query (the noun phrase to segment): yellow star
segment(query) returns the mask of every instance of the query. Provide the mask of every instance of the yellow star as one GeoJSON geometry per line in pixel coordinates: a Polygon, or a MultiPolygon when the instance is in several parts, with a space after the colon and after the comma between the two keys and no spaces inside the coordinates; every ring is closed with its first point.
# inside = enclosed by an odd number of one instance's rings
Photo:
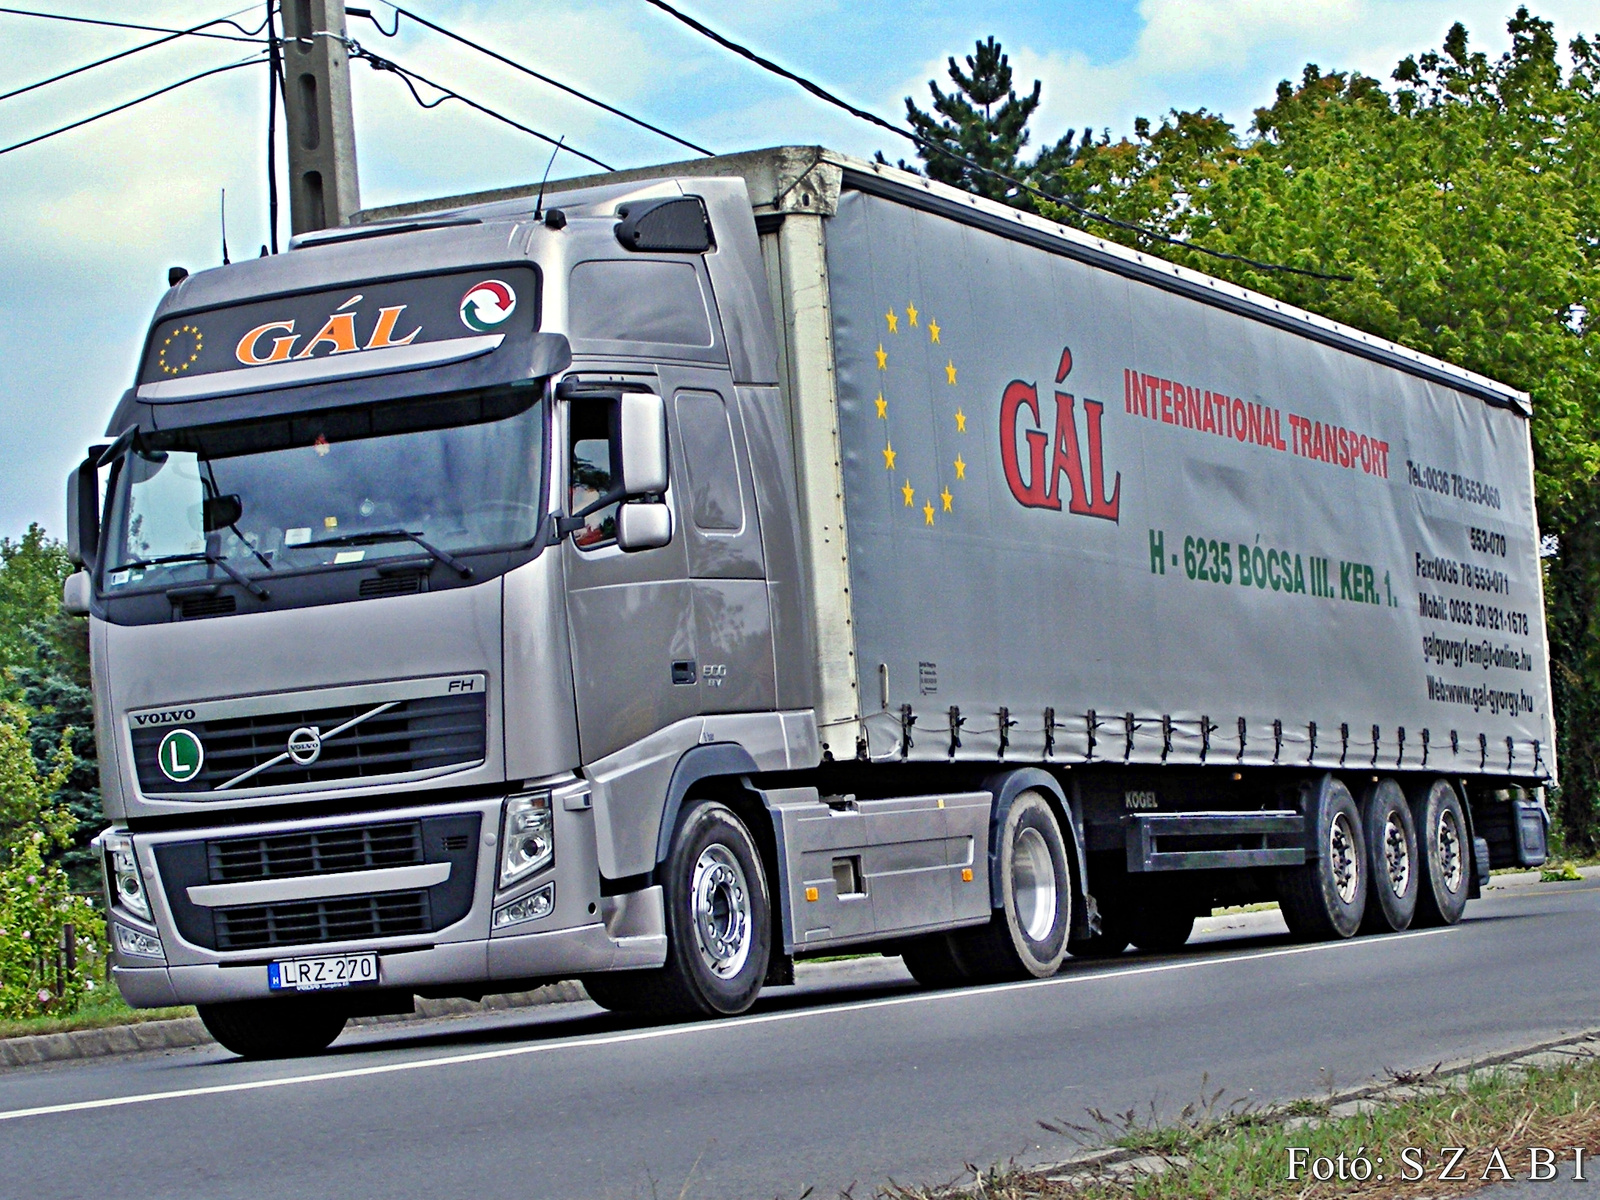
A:
{"type": "Polygon", "coordinates": [[[947,486],[943,490],[940,495],[943,505],[943,511],[948,512],[952,512],[952,503],[953,497],[947,486]]]}
{"type": "Polygon", "coordinates": [[[940,343],[940,327],[936,321],[930,321],[929,330],[932,343],[940,343]]]}
{"type": "Polygon", "coordinates": [[[967,465],[963,459],[958,455],[957,459],[953,461],[955,466],[957,480],[964,479],[965,475],[965,470],[967,465]]]}
{"type": "Polygon", "coordinates": [[[896,453],[892,448],[891,444],[886,443],[886,447],[882,453],[885,459],[886,470],[893,471],[895,466],[896,453]]]}
{"type": "Polygon", "coordinates": [[[886,370],[887,362],[887,355],[880,341],[875,353],[878,370],[886,370]]]}
{"type": "MultiPolygon", "coordinates": [[[[966,424],[966,416],[959,407],[954,415],[958,430],[958,432],[964,433],[966,424]]],[[[954,373],[952,369],[950,372],[952,384],[954,381],[954,373]]]]}
{"type": "Polygon", "coordinates": [[[894,310],[890,310],[885,314],[889,332],[894,333],[898,333],[898,315],[894,310]]]}
{"type": "Polygon", "coordinates": [[[934,523],[934,516],[935,510],[930,501],[923,506],[923,511],[925,518],[925,524],[931,527],[934,523]]]}
{"type": "Polygon", "coordinates": [[[912,304],[908,303],[907,309],[907,313],[909,324],[915,328],[918,324],[918,309],[912,304]]]}
{"type": "Polygon", "coordinates": [[[905,485],[900,489],[904,498],[904,506],[911,507],[914,503],[914,489],[907,478],[905,485]]]}
{"type": "Polygon", "coordinates": [[[957,377],[957,370],[954,366],[952,361],[947,361],[947,365],[946,369],[948,384],[955,385],[957,377]]]}
{"type": "Polygon", "coordinates": [[[880,419],[886,419],[887,402],[880,391],[875,400],[876,405],[877,415],[880,419]]]}

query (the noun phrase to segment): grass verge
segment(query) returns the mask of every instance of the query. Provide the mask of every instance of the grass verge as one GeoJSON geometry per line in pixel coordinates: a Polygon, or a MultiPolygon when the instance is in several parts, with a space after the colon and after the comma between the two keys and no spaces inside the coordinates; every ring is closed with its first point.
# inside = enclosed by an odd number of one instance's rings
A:
{"type": "Polygon", "coordinates": [[[1508,1178],[1529,1178],[1532,1148],[1550,1148],[1555,1166],[1570,1177],[1574,1147],[1583,1147],[1590,1179],[1600,1167],[1600,1125],[1600,1059],[1588,1053],[1551,1066],[1492,1068],[1450,1078],[1398,1076],[1386,1100],[1336,1105],[1304,1101],[1270,1111],[1223,1105],[1219,1092],[1166,1123],[1132,1111],[1120,1114],[1089,1113],[1089,1124],[1040,1123],[1053,1132],[1068,1132],[1124,1151],[1121,1161],[1030,1171],[1008,1166],[973,1172],[976,1177],[933,1190],[894,1186],[881,1193],[892,1200],[954,1200],[975,1195],[988,1200],[1169,1200],[1203,1198],[1457,1197],[1508,1178]],[[1315,1179],[1312,1166],[1323,1159],[1331,1178],[1315,1179]],[[1301,1165],[1292,1173],[1290,1152],[1301,1165]]]}
{"type": "Polygon", "coordinates": [[[151,1009],[132,1009],[125,1003],[115,987],[102,984],[76,1013],[61,1017],[48,1016],[0,1021],[0,1038],[67,1032],[194,1016],[195,1010],[189,1006],[151,1009]]]}

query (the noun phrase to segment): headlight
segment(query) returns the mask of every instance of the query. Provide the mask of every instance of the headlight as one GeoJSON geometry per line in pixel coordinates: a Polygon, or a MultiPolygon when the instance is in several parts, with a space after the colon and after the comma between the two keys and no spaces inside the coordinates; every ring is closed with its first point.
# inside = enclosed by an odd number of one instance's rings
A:
{"type": "Polygon", "coordinates": [[[503,810],[499,885],[502,889],[550,865],[554,855],[552,810],[548,792],[508,797],[503,810]]]}
{"type": "Polygon", "coordinates": [[[105,840],[106,863],[105,868],[110,881],[113,900],[134,915],[146,921],[151,921],[151,911],[132,844],[131,839],[121,836],[107,836],[105,840]]]}

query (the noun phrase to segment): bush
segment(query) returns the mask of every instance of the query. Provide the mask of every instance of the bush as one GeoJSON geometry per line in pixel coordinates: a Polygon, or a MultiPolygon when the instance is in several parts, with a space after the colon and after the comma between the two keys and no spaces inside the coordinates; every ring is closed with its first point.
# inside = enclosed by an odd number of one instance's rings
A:
{"type": "Polygon", "coordinates": [[[104,954],[105,922],[89,898],[73,894],[67,872],[44,856],[70,843],[77,821],[57,798],[75,763],[70,748],[71,730],[65,731],[47,775],[39,770],[33,755],[28,714],[19,705],[0,703],[0,1018],[70,1014],[95,987],[94,976],[104,954]]]}

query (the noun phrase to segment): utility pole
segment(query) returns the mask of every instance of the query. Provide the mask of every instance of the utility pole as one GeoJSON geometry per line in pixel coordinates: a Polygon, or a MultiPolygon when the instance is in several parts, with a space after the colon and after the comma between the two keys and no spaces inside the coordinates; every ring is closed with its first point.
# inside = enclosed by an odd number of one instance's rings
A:
{"type": "Polygon", "coordinates": [[[346,224],[360,204],[343,0],[283,0],[285,97],[292,232],[296,234],[346,224]]]}

